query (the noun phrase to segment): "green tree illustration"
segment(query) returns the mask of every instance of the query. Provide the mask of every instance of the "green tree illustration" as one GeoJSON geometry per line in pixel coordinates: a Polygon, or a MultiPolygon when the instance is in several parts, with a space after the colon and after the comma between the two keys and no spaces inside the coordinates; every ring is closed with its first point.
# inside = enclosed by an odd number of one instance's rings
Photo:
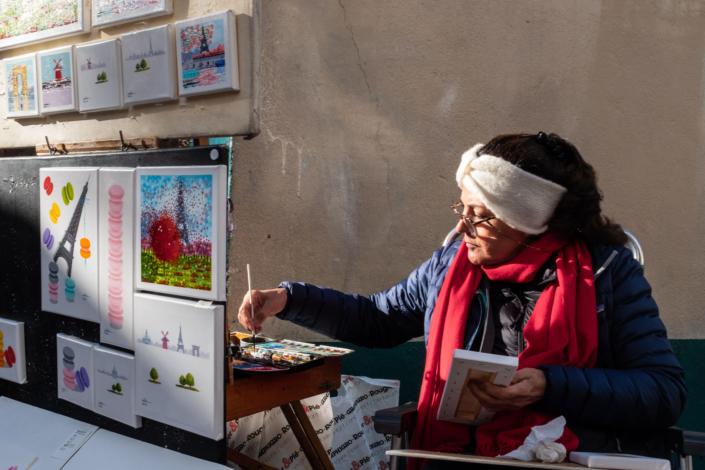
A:
{"type": "Polygon", "coordinates": [[[179,379],[180,386],[181,385],[183,386],[186,385],[186,380],[184,376],[182,374],[179,379]]]}
{"type": "Polygon", "coordinates": [[[150,372],[150,376],[154,382],[155,381],[159,378],[159,377],[156,369],[154,368],[152,368],[150,372]]]}
{"type": "Polygon", "coordinates": [[[140,62],[141,69],[143,69],[143,70],[147,68],[147,63],[145,59],[142,59],[140,62]]]}
{"type": "Polygon", "coordinates": [[[122,389],[120,384],[118,382],[116,385],[116,391],[119,393],[121,393],[122,389]]]}
{"type": "Polygon", "coordinates": [[[192,388],[195,384],[195,380],[192,374],[190,373],[188,373],[185,378],[185,384],[189,386],[189,388],[192,388]]]}
{"type": "Polygon", "coordinates": [[[139,72],[141,67],[140,68],[140,63],[137,63],[136,66],[136,72],[139,72]]]}
{"type": "Polygon", "coordinates": [[[112,389],[114,392],[118,390],[116,390],[116,385],[112,385],[112,389]]]}

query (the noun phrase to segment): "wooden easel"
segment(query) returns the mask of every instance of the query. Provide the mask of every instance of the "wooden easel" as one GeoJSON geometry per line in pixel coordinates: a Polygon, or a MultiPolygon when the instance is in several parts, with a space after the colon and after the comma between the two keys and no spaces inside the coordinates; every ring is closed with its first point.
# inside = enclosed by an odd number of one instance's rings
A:
{"type": "MultiPolygon", "coordinates": [[[[287,421],[314,470],[334,470],[331,460],[317,435],[300,402],[304,399],[337,389],[341,386],[342,356],[325,358],[320,366],[299,372],[290,373],[286,372],[256,375],[241,378],[235,377],[226,387],[226,421],[230,421],[277,407],[281,408],[287,421]]],[[[261,463],[228,447],[227,459],[248,470],[276,470],[275,468],[261,463]]]]}

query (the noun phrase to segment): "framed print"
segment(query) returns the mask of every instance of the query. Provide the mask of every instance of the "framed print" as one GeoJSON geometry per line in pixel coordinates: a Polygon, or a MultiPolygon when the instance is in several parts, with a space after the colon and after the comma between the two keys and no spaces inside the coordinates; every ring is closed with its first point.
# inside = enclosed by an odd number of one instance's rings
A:
{"type": "Polygon", "coordinates": [[[223,12],[180,21],[175,23],[177,53],[179,54],[178,67],[178,83],[180,96],[190,96],[225,91],[239,91],[239,77],[235,15],[230,9],[223,12]]]}
{"type": "Polygon", "coordinates": [[[98,168],[74,167],[68,168],[50,167],[39,170],[40,212],[42,310],[99,323],[98,260],[99,247],[98,230],[98,168]]]}
{"type": "Polygon", "coordinates": [[[83,113],[121,108],[124,106],[122,78],[121,39],[111,39],[111,40],[77,46],[76,50],[78,77],[78,93],[79,111],[83,113]]]}
{"type": "Polygon", "coordinates": [[[40,88],[40,109],[42,114],[48,114],[77,111],[76,94],[77,90],[75,60],[75,46],[68,46],[37,53],[37,61],[39,66],[40,88]]]}
{"type": "Polygon", "coordinates": [[[214,166],[165,167],[137,167],[135,184],[136,196],[135,225],[136,229],[135,252],[135,285],[138,290],[142,290],[207,300],[225,301],[225,264],[227,169],[224,165],[214,166]]]}
{"type": "Polygon", "coordinates": [[[125,104],[129,105],[177,99],[176,80],[176,61],[174,53],[173,26],[168,24],[162,26],[122,35],[123,78],[124,86],[125,104]]]}
{"type": "Polygon", "coordinates": [[[21,384],[26,383],[26,363],[25,348],[24,323],[0,318],[0,379],[6,380],[21,384]]]}
{"type": "Polygon", "coordinates": [[[134,255],[134,206],[135,202],[134,181],[135,170],[131,168],[100,168],[99,173],[99,237],[101,249],[99,253],[99,275],[101,342],[129,349],[134,351],[133,333],[134,255]]]}
{"type": "Polygon", "coordinates": [[[135,428],[141,427],[142,422],[141,418],[135,414],[135,379],[134,375],[135,365],[135,356],[99,345],[95,345],[94,352],[95,412],[135,428]]]}
{"type": "Polygon", "coordinates": [[[91,31],[90,18],[90,11],[81,0],[2,0],[0,4],[0,50],[10,49],[16,47],[83,33],[87,33],[91,31]]]}
{"type": "Polygon", "coordinates": [[[58,388],[58,397],[92,411],[94,410],[94,391],[95,387],[94,378],[93,349],[95,344],[69,335],[57,334],[57,366],[58,388]]]}
{"type": "Polygon", "coordinates": [[[16,118],[37,117],[41,114],[38,101],[37,70],[36,54],[29,54],[3,60],[5,79],[6,109],[6,114],[7,118],[16,118]]]}
{"type": "Polygon", "coordinates": [[[171,14],[173,11],[173,0],[92,0],[92,24],[94,28],[98,28],[106,26],[110,26],[142,19],[171,14]]]}

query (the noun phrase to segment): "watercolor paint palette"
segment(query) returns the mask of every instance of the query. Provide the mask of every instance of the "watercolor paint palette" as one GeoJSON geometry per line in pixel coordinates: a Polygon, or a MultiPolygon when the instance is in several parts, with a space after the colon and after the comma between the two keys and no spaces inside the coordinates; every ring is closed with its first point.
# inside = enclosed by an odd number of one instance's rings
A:
{"type": "Polygon", "coordinates": [[[236,23],[234,14],[230,9],[222,12],[181,21],[175,23],[177,53],[179,54],[178,67],[178,83],[180,96],[189,96],[226,91],[239,91],[239,78],[236,23]]]}
{"type": "Polygon", "coordinates": [[[101,342],[129,349],[134,350],[133,326],[134,262],[134,207],[135,201],[134,180],[135,170],[131,168],[100,168],[99,173],[99,238],[102,249],[99,253],[99,275],[101,342]]]}
{"type": "Polygon", "coordinates": [[[0,379],[22,384],[27,382],[26,373],[25,338],[24,337],[24,323],[0,318],[0,379]]]}
{"type": "Polygon", "coordinates": [[[75,46],[68,46],[37,53],[37,60],[39,68],[40,87],[39,85],[40,109],[42,114],[49,114],[74,111],[78,110],[76,98],[77,94],[77,86],[75,62],[75,46]]]}
{"type": "Polygon", "coordinates": [[[173,13],[173,0],[131,0],[127,2],[124,0],[92,0],[92,23],[94,28],[116,25],[142,19],[156,17],[173,13]]]}
{"type": "Polygon", "coordinates": [[[6,111],[6,117],[15,119],[22,118],[37,117],[41,115],[38,94],[39,90],[38,85],[38,71],[36,54],[30,54],[2,60],[5,77],[6,111]]]}
{"type": "Polygon", "coordinates": [[[122,49],[125,104],[130,105],[171,100],[177,99],[176,68],[173,26],[168,24],[161,26],[122,35],[122,49]]]}
{"type": "Polygon", "coordinates": [[[98,168],[74,167],[72,168],[41,168],[39,172],[40,184],[40,215],[42,310],[99,323],[100,319],[99,311],[98,268],[98,168]]]}
{"type": "Polygon", "coordinates": [[[135,244],[135,285],[137,289],[199,299],[226,301],[225,278],[226,222],[227,166],[166,167],[140,167],[136,169],[136,202],[135,225],[137,233],[135,244]]]}
{"type": "Polygon", "coordinates": [[[95,412],[135,428],[141,427],[143,419],[135,414],[135,356],[102,346],[96,344],[94,352],[95,412]]]}
{"type": "Polygon", "coordinates": [[[122,108],[124,104],[123,94],[122,57],[121,39],[116,38],[111,40],[76,46],[76,59],[78,75],[78,92],[79,112],[84,113],[122,108]]]}
{"type": "Polygon", "coordinates": [[[87,409],[94,410],[94,393],[95,389],[93,351],[95,344],[69,335],[57,334],[57,363],[58,397],[87,409]]]}
{"type": "Polygon", "coordinates": [[[198,302],[169,297],[138,293],[135,297],[135,327],[136,389],[135,408],[138,415],[216,440],[223,438],[224,374],[224,308],[221,304],[198,308],[198,302]]]}

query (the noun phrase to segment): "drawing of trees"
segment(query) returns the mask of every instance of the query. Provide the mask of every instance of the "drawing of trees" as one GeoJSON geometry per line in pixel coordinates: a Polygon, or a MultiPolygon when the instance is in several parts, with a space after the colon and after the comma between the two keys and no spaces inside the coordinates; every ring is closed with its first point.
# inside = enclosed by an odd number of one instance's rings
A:
{"type": "Polygon", "coordinates": [[[121,393],[122,389],[120,383],[117,383],[116,385],[116,389],[118,393],[121,393]]]}
{"type": "Polygon", "coordinates": [[[181,375],[179,379],[179,385],[175,386],[183,389],[198,392],[200,391],[194,387],[195,383],[195,379],[191,373],[187,373],[186,376],[181,375]]]}
{"type": "Polygon", "coordinates": [[[107,390],[110,392],[114,393],[118,395],[122,395],[121,390],[122,392],[122,389],[120,383],[118,383],[111,386],[112,390],[107,390]]]}
{"type": "Polygon", "coordinates": [[[195,385],[195,381],[193,375],[190,373],[188,373],[185,379],[185,384],[189,386],[189,388],[191,388],[195,385]]]}
{"type": "Polygon", "coordinates": [[[106,72],[102,72],[97,75],[97,83],[104,83],[108,81],[106,72]]]}
{"type": "Polygon", "coordinates": [[[145,59],[142,59],[140,62],[140,68],[142,69],[146,69],[147,67],[147,63],[145,59]]]}
{"type": "Polygon", "coordinates": [[[150,379],[149,382],[157,384],[161,384],[157,380],[159,377],[157,370],[154,368],[152,368],[150,372],[151,381],[150,379]]]}

